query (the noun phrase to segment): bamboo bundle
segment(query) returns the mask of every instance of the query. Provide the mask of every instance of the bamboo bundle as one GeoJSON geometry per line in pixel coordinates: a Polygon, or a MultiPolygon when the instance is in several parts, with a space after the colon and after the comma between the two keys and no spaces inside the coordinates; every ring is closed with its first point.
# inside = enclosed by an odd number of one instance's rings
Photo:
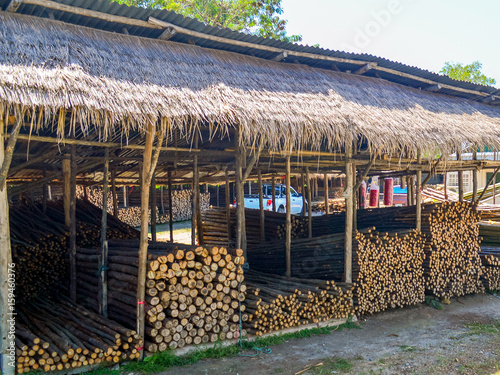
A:
{"type": "Polygon", "coordinates": [[[44,298],[30,302],[17,309],[16,330],[16,360],[17,374],[25,373],[36,370],[49,371],[63,370],[67,371],[78,367],[106,362],[115,363],[121,360],[138,358],[143,343],[135,331],[128,329],[113,321],[63,299],[56,302],[44,298]]]}
{"type": "MultiPolygon", "coordinates": [[[[334,199],[329,199],[329,211],[330,213],[341,212],[345,211],[345,198],[332,198],[334,199]]],[[[317,202],[313,203],[312,210],[314,212],[325,212],[325,205],[324,201],[322,202],[317,202]]]]}
{"type": "Polygon", "coordinates": [[[259,336],[266,333],[292,327],[334,319],[346,318],[355,314],[352,302],[352,285],[340,284],[330,281],[281,277],[252,271],[245,271],[245,282],[247,289],[246,311],[249,315],[249,320],[243,324],[249,333],[259,336]]]}
{"type": "MultiPolygon", "coordinates": [[[[32,299],[40,295],[50,296],[67,287],[67,281],[69,277],[69,267],[67,250],[69,246],[69,230],[64,223],[64,210],[62,201],[47,201],[46,214],[43,211],[41,202],[25,202],[10,206],[10,231],[13,259],[18,271],[16,283],[19,301],[32,299]]],[[[93,205],[83,200],[77,200],[76,214],[77,228],[76,242],[78,246],[97,246],[100,242],[100,226],[102,215],[102,211],[93,205]]],[[[107,234],[108,238],[137,238],[140,233],[108,214],[108,225],[107,234]]]]}
{"type": "MultiPolygon", "coordinates": [[[[182,347],[191,344],[198,344],[240,337],[239,327],[240,309],[242,322],[249,318],[244,311],[245,290],[243,268],[244,259],[241,250],[234,250],[234,255],[230,254],[226,248],[220,247],[207,248],[156,242],[149,245],[148,252],[148,268],[146,288],[146,349],[149,353],[182,347]]],[[[108,285],[108,309],[110,317],[128,327],[134,327],[136,314],[137,264],[138,241],[111,241],[108,245],[109,258],[108,285]]],[[[77,253],[78,281],[79,293],[82,297],[82,303],[87,303],[91,308],[96,309],[98,285],[95,274],[98,267],[97,249],[86,249],[78,248],[77,253]]]]}
{"type": "MultiPolygon", "coordinates": [[[[84,197],[87,197],[87,200],[98,208],[102,209],[103,205],[103,191],[101,187],[86,187],[77,185],[76,190],[76,195],[78,199],[84,199],[84,197]]],[[[107,212],[112,215],[113,213],[113,206],[112,193],[110,190],[107,195],[107,212]]]]}
{"type": "Polygon", "coordinates": [[[353,275],[356,285],[354,289],[355,297],[355,304],[358,312],[363,315],[383,311],[390,308],[402,307],[419,303],[425,301],[425,286],[424,271],[422,266],[425,256],[423,249],[424,243],[424,238],[418,231],[414,230],[409,233],[402,232],[380,234],[371,230],[365,234],[357,232],[355,241],[353,241],[353,275]]]}
{"type": "Polygon", "coordinates": [[[484,285],[487,290],[495,291],[500,290],[500,248],[496,247],[485,247],[481,246],[481,251],[480,256],[483,267],[483,271],[482,280],[484,285]]]}

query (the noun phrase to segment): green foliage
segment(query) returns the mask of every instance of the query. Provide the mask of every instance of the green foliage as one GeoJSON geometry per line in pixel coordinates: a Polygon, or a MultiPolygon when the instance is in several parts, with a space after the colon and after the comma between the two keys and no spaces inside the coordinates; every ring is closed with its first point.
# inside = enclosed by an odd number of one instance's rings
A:
{"type": "Polygon", "coordinates": [[[188,17],[194,18],[209,25],[227,28],[252,34],[263,37],[267,37],[289,42],[297,42],[302,40],[302,35],[288,35],[286,31],[287,20],[281,18],[283,11],[281,0],[113,0],[123,4],[149,8],[170,10],[188,17]]]}
{"type": "Polygon", "coordinates": [[[425,302],[429,305],[435,308],[435,309],[442,310],[443,308],[442,304],[433,296],[431,296],[427,295],[426,297],[425,295],[425,302]]]}
{"type": "Polygon", "coordinates": [[[466,65],[459,63],[454,63],[446,62],[440,73],[444,74],[448,76],[453,79],[481,84],[486,85],[496,85],[496,80],[488,77],[481,72],[482,67],[482,63],[475,61],[470,64],[466,65]]]}
{"type": "Polygon", "coordinates": [[[474,323],[466,324],[465,326],[470,329],[470,334],[474,335],[489,334],[493,334],[497,335],[500,334],[500,321],[499,321],[495,324],[490,324],[474,323]]]}

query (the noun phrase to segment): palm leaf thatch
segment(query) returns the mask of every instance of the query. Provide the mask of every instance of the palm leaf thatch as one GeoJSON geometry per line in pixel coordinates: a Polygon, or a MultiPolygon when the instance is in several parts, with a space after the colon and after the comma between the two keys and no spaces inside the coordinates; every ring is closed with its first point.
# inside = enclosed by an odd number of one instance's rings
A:
{"type": "MultiPolygon", "coordinates": [[[[279,63],[228,52],[205,49],[194,46],[117,34],[31,17],[0,12],[0,103],[4,109],[36,117],[35,127],[53,126],[51,121],[68,111],[73,126],[80,126],[85,133],[97,130],[105,141],[111,134],[127,134],[131,130],[144,131],[147,122],[167,119],[171,129],[179,128],[187,137],[201,124],[211,124],[214,134],[222,134],[235,125],[240,126],[243,143],[252,144],[257,142],[273,150],[316,149],[325,144],[330,148],[339,147],[357,137],[365,138],[373,150],[391,153],[404,152],[413,153],[417,147],[427,150],[439,148],[445,154],[465,143],[485,145],[498,149],[500,145],[500,110],[476,102],[420,91],[383,80],[292,64],[279,63]]],[[[64,137],[64,126],[60,126],[60,137],[64,137]]]]}

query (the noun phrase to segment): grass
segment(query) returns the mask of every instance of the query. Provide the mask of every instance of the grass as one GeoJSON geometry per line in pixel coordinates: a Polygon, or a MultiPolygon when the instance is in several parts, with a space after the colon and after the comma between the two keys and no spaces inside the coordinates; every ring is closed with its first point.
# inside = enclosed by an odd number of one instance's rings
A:
{"type": "Polygon", "coordinates": [[[496,322],[498,323],[493,324],[471,323],[464,325],[470,330],[469,334],[473,335],[492,334],[499,334],[500,332],[500,321],[496,322]]]}
{"type": "Polygon", "coordinates": [[[327,359],[323,361],[323,366],[313,367],[304,374],[322,375],[331,374],[333,371],[338,372],[347,372],[351,369],[353,365],[348,361],[344,359],[335,357],[333,358],[327,359]]]}
{"type": "Polygon", "coordinates": [[[291,333],[273,335],[263,338],[258,338],[254,341],[242,340],[241,345],[234,345],[223,347],[220,342],[215,343],[213,347],[204,350],[200,349],[182,356],[175,356],[172,351],[167,351],[148,357],[142,362],[134,362],[125,364],[118,370],[114,370],[107,368],[103,368],[87,373],[87,375],[118,375],[130,372],[136,372],[146,374],[157,373],[169,369],[173,367],[191,365],[196,363],[204,359],[214,359],[239,355],[248,356],[258,355],[256,348],[262,349],[281,344],[289,340],[299,338],[305,338],[320,335],[330,334],[335,331],[341,331],[344,329],[360,328],[359,325],[349,320],[345,323],[338,326],[328,326],[303,330],[291,333]]]}
{"type": "Polygon", "coordinates": [[[400,348],[402,352],[413,352],[418,350],[415,346],[401,345],[399,345],[399,349],[400,348]]]}

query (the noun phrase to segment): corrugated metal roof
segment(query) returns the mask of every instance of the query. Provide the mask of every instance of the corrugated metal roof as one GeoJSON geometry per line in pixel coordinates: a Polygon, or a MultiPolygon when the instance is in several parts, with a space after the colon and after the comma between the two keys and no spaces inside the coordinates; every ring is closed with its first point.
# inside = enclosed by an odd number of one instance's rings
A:
{"type": "MultiPolygon", "coordinates": [[[[326,49],[285,42],[268,38],[264,38],[227,29],[209,26],[194,19],[188,18],[167,10],[131,7],[106,0],[52,0],[59,3],[92,10],[114,15],[146,21],[151,17],[191,30],[234,40],[275,47],[281,49],[354,60],[365,62],[376,62],[378,66],[433,81],[437,83],[480,92],[490,95],[499,94],[500,90],[489,86],[454,80],[448,77],[422,69],[368,54],[360,54],[326,49]]],[[[157,38],[163,30],[121,24],[47,8],[37,5],[22,3],[16,12],[38,17],[51,18],[65,22],[92,28],[100,29],[112,32],[122,33],[125,26],[129,34],[148,38],[157,38]]],[[[277,54],[256,48],[249,48],[227,44],[181,34],[177,34],[169,40],[187,44],[191,39],[200,47],[218,49],[270,59],[277,54]]],[[[375,76],[404,85],[419,88],[424,88],[429,85],[418,80],[392,73],[371,70],[364,74],[368,76],[375,76]]],[[[283,61],[290,62],[296,62],[319,68],[332,69],[332,62],[302,57],[291,56],[283,61]]],[[[478,95],[442,88],[439,93],[476,100],[483,98],[478,95]]],[[[359,65],[337,62],[336,66],[342,71],[358,69],[359,65]]],[[[0,7],[5,10],[11,0],[0,0],[0,7]]],[[[499,100],[489,103],[498,104],[499,100]]]]}

